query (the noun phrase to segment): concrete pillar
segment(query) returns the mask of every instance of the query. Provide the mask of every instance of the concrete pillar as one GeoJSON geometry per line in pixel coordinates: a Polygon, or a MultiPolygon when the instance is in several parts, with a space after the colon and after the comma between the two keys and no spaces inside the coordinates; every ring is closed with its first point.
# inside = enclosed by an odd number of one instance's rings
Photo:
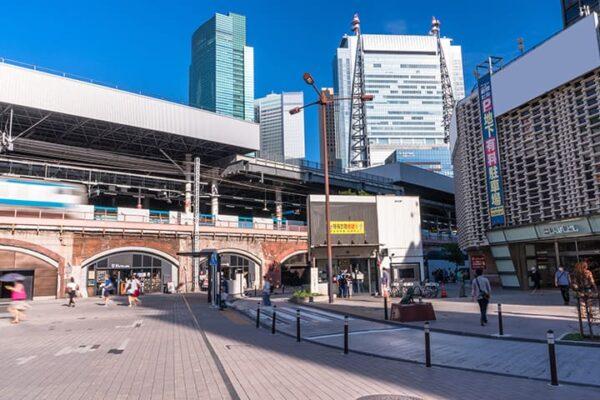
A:
{"type": "Polygon", "coordinates": [[[275,203],[276,209],[275,207],[276,218],[279,224],[283,219],[283,214],[282,195],[281,190],[277,189],[275,193],[275,203]]]}
{"type": "Polygon", "coordinates": [[[186,154],[185,157],[186,162],[184,167],[185,173],[185,179],[189,182],[185,184],[185,193],[184,212],[187,214],[191,213],[192,199],[192,183],[191,185],[192,177],[192,171],[191,154],[186,154]]]}
{"type": "Polygon", "coordinates": [[[211,214],[216,218],[219,214],[219,199],[218,188],[218,184],[217,180],[213,180],[211,183],[211,214]]]}

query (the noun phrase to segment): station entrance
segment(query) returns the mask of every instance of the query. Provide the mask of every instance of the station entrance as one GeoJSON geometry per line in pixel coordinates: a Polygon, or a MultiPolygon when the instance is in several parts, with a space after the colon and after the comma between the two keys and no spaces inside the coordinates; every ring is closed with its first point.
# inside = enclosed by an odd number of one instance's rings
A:
{"type": "Polygon", "coordinates": [[[138,278],[142,284],[141,293],[147,293],[164,292],[171,281],[175,287],[178,281],[178,271],[177,266],[165,259],[156,255],[140,252],[120,252],[103,257],[84,267],[84,272],[86,276],[86,287],[88,296],[96,296],[101,294],[101,285],[109,276],[116,288],[116,295],[124,295],[126,290],[126,280],[130,277],[134,276],[138,278]]]}

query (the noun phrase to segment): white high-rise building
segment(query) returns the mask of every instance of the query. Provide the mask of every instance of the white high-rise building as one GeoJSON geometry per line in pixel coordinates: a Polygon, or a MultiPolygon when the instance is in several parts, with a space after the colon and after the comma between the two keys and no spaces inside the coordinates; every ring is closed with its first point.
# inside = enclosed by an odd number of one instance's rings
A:
{"type": "Polygon", "coordinates": [[[293,108],[302,106],[304,102],[303,96],[303,92],[285,92],[281,94],[270,94],[263,98],[255,99],[255,119],[260,125],[260,156],[266,158],[277,161],[283,161],[295,159],[301,159],[305,157],[304,122],[304,111],[294,115],[290,115],[289,111],[293,108]]]}
{"type": "MultiPolygon", "coordinates": [[[[400,35],[377,35],[363,34],[365,92],[374,95],[374,101],[367,103],[366,118],[372,166],[381,165],[388,159],[408,163],[448,175],[452,175],[449,146],[444,141],[440,60],[438,55],[436,38],[432,36],[400,35]]],[[[334,89],[340,97],[349,97],[351,93],[357,40],[355,36],[344,35],[338,48],[334,60],[334,89]]],[[[461,47],[451,44],[451,39],[442,38],[441,42],[450,76],[455,100],[463,99],[464,93],[461,47]]],[[[349,155],[350,102],[340,102],[336,125],[338,142],[337,149],[343,167],[348,167],[349,155]]]]}

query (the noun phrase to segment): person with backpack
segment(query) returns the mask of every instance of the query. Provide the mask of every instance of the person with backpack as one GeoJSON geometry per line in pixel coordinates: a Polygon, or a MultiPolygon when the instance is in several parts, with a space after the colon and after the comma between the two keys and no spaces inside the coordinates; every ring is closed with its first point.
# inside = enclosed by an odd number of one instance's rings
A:
{"type": "Polygon", "coordinates": [[[74,276],[73,278],[72,276],[67,284],[67,294],[69,298],[68,308],[69,307],[75,307],[75,304],[74,299],[77,295],[78,289],[79,291],[79,287],[75,282],[74,276]]]}
{"type": "Polygon", "coordinates": [[[563,298],[564,305],[569,305],[570,299],[569,290],[571,285],[571,281],[569,273],[565,270],[563,266],[559,266],[559,267],[555,274],[555,286],[560,288],[561,294],[563,298]]]}
{"type": "Polygon", "coordinates": [[[479,305],[480,309],[480,318],[481,326],[485,326],[488,322],[487,317],[487,308],[490,300],[491,292],[491,286],[489,280],[483,276],[483,270],[478,268],[475,272],[476,276],[472,282],[472,295],[473,301],[477,301],[479,305]]]}
{"type": "Polygon", "coordinates": [[[115,287],[113,283],[112,277],[109,275],[107,275],[106,279],[102,285],[101,284],[102,290],[102,295],[104,299],[104,304],[107,308],[108,306],[110,301],[110,297],[115,287]]]}

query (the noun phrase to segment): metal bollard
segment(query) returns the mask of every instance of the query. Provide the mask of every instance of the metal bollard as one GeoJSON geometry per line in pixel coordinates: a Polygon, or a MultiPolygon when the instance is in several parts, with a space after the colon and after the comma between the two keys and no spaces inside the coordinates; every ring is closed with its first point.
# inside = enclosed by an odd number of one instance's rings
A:
{"type": "Polygon", "coordinates": [[[425,363],[426,367],[431,367],[431,359],[430,338],[430,326],[429,322],[425,322],[424,326],[425,340],[425,363]]]}
{"type": "Polygon", "coordinates": [[[499,303],[497,304],[498,308],[498,316],[499,336],[503,336],[504,335],[503,322],[502,317],[502,313],[501,304],[499,303]]]}
{"type": "Polygon", "coordinates": [[[547,330],[547,339],[549,355],[550,366],[551,378],[551,386],[559,386],[558,379],[557,366],[555,346],[555,339],[553,330],[547,330]]]}
{"type": "Polygon", "coordinates": [[[387,296],[384,296],[384,320],[389,320],[388,309],[388,300],[387,296]]]}
{"type": "Polygon", "coordinates": [[[349,350],[349,342],[348,337],[349,331],[348,320],[348,316],[345,316],[344,319],[344,354],[348,354],[349,350]]]}
{"type": "Polygon", "coordinates": [[[272,323],[272,326],[271,333],[274,334],[276,333],[276,305],[273,305],[272,323]]]}
{"type": "Polygon", "coordinates": [[[260,305],[260,301],[258,304],[256,318],[256,328],[259,328],[260,326],[260,312],[261,314],[260,305]]]}
{"type": "Polygon", "coordinates": [[[296,312],[296,341],[299,342],[301,341],[301,326],[300,313],[300,309],[297,309],[296,312]]]}

